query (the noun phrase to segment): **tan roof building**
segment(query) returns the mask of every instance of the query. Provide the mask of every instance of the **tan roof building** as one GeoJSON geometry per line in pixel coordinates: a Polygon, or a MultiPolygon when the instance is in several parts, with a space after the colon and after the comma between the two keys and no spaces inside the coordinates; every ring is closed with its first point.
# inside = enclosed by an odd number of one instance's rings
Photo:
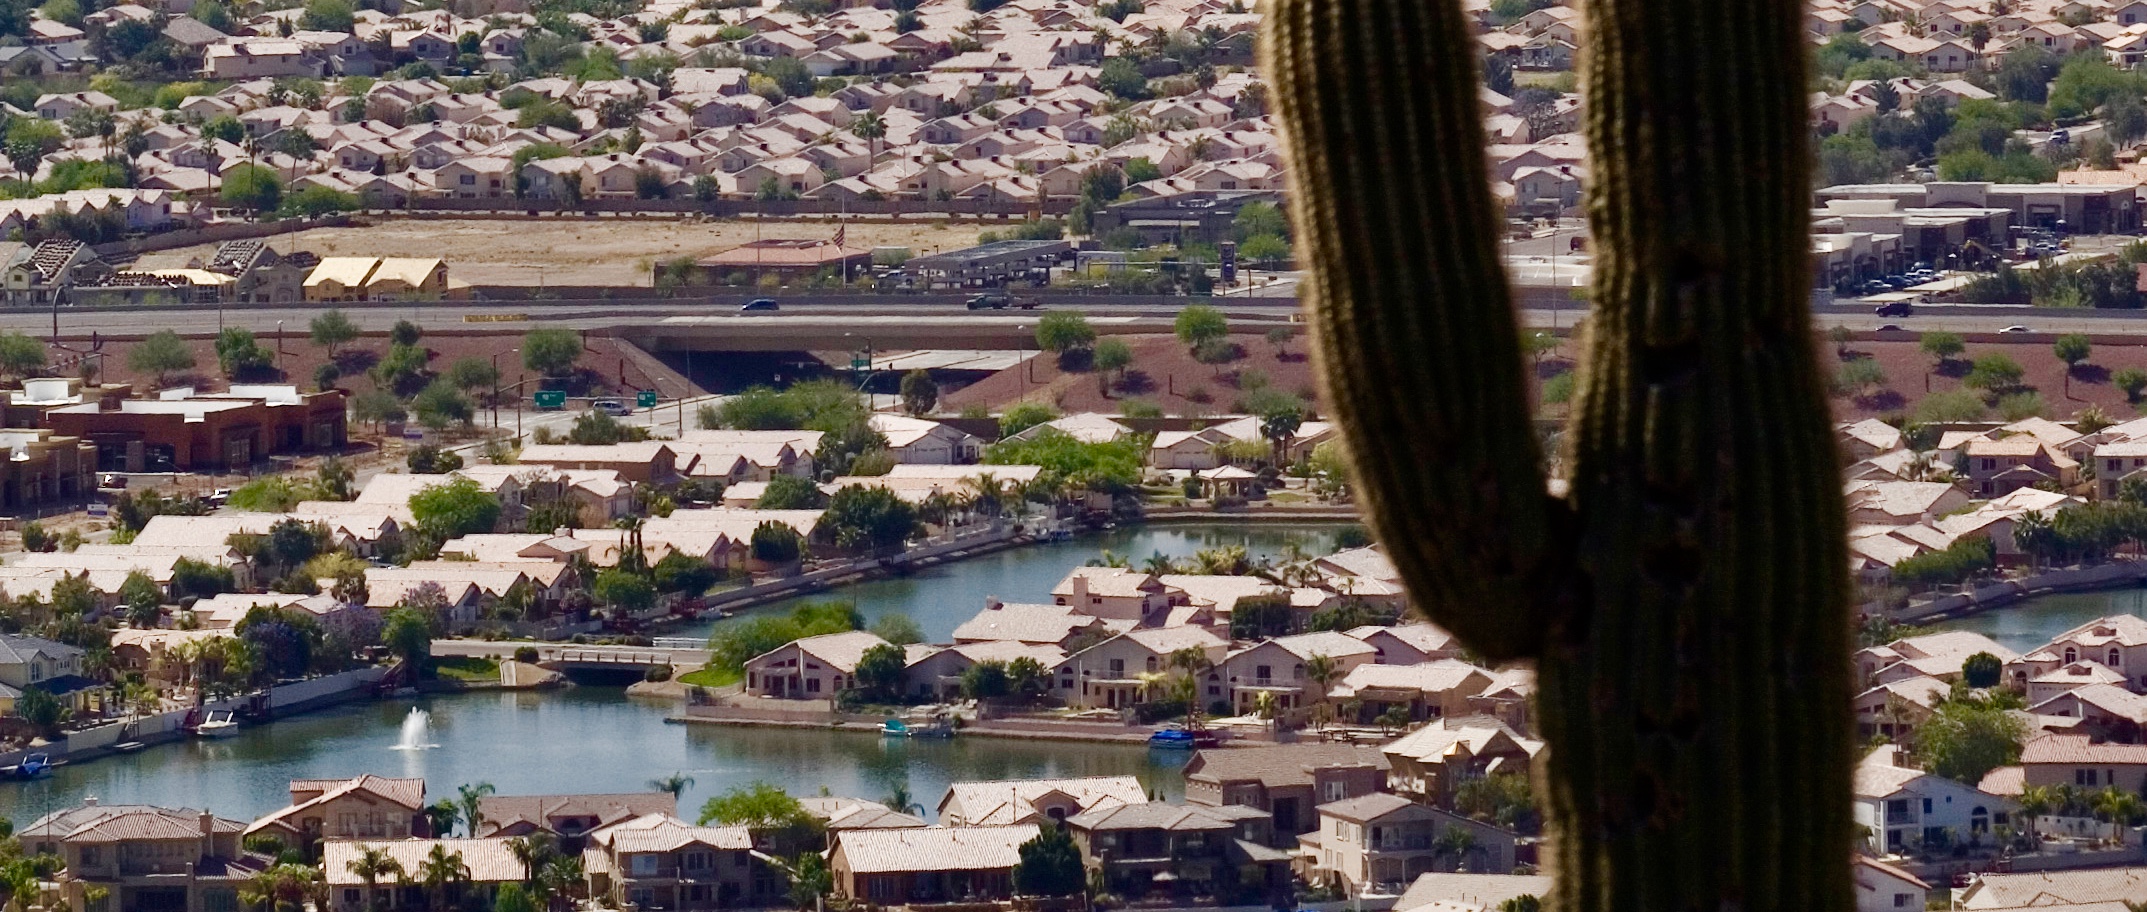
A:
{"type": "Polygon", "coordinates": [[[846,830],[836,834],[828,858],[838,894],[884,906],[954,899],[1003,898],[1011,895],[1011,870],[1020,862],[1019,847],[1039,835],[1036,823],[1001,826],[946,826],[942,827],[846,830]]]}
{"type": "Polygon", "coordinates": [[[936,808],[941,822],[948,826],[994,826],[1026,823],[1041,819],[1058,820],[1081,812],[1115,804],[1139,804],[1148,802],[1146,790],[1134,776],[1124,775],[1055,779],[972,781],[953,783],[936,808]]]}

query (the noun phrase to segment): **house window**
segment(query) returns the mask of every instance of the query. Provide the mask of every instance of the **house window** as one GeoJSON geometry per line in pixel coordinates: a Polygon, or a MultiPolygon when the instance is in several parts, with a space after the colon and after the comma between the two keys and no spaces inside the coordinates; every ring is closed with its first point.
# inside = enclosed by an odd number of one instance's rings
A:
{"type": "Polygon", "coordinates": [[[464,174],[459,177],[459,183],[466,186],[469,185],[474,185],[475,181],[474,175],[464,174]]]}
{"type": "Polygon", "coordinates": [[[2121,666],[2121,652],[2117,649],[2113,648],[2108,651],[2106,664],[2114,669],[2121,666]]]}
{"type": "Polygon", "coordinates": [[[85,867],[93,867],[101,865],[99,846],[84,846],[81,850],[81,864],[85,867]]]}
{"type": "Polygon", "coordinates": [[[356,905],[360,900],[360,891],[356,889],[346,889],[344,892],[344,903],[351,905],[356,905]]]}
{"type": "Polygon", "coordinates": [[[1932,799],[1928,798],[1924,798],[1922,801],[1922,812],[1927,815],[1932,813],[1933,805],[1932,799]]]}
{"type": "Polygon", "coordinates": [[[1123,678],[1125,671],[1125,664],[1123,659],[1111,659],[1109,662],[1109,673],[1114,678],[1123,678]]]}
{"type": "Polygon", "coordinates": [[[1912,899],[1912,894],[1898,893],[1894,897],[1894,906],[1897,908],[1904,908],[1908,907],[1912,899]]]}
{"type": "Polygon", "coordinates": [[[640,853],[629,856],[629,870],[633,876],[653,876],[657,870],[657,856],[649,853],[640,853]]]}
{"type": "Polygon", "coordinates": [[[1271,679],[1271,666],[1265,665],[1258,665],[1255,669],[1255,679],[1261,681],[1265,681],[1271,679]]]}
{"type": "Polygon", "coordinates": [[[1145,670],[1148,672],[1156,672],[1158,669],[1158,661],[1156,657],[1150,656],[1145,661],[1145,670]]]}
{"type": "Polygon", "coordinates": [[[808,678],[806,682],[806,688],[807,692],[812,692],[816,693],[821,691],[821,681],[816,677],[812,678],[808,678]]]}
{"type": "Polygon", "coordinates": [[[2077,653],[2074,648],[2068,647],[2064,653],[2064,662],[2069,664],[2077,660],[2077,653]]]}
{"type": "Polygon", "coordinates": [[[2090,786],[2095,784],[2095,771],[2091,769],[2075,769],[2075,785],[2082,786],[2090,786]]]}

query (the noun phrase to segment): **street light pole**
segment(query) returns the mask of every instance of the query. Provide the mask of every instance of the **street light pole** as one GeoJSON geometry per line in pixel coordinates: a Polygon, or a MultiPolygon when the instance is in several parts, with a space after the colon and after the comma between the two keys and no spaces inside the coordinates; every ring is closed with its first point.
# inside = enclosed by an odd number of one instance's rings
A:
{"type": "MultiPolygon", "coordinates": [[[[494,376],[492,402],[492,412],[495,431],[499,430],[499,422],[498,409],[500,394],[498,359],[502,354],[519,352],[517,348],[495,353],[491,356],[491,363],[494,376]]],[[[518,424],[518,431],[517,435],[519,438],[519,406],[517,410],[518,424]]]]}

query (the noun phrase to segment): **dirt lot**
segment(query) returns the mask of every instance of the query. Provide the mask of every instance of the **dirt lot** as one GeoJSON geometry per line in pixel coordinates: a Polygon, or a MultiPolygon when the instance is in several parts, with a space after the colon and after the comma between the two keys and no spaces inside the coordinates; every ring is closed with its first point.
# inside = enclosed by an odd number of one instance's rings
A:
{"type": "MultiPolygon", "coordinates": [[[[306,230],[272,239],[275,250],[304,249],[321,255],[444,257],[453,281],[480,285],[649,286],[654,263],[683,255],[701,256],[763,238],[824,238],[836,231],[836,225],[818,221],[779,221],[758,227],[752,222],[692,222],[680,220],[557,220],[385,219],[370,225],[306,230]]],[[[918,256],[973,245],[983,227],[973,224],[896,224],[851,222],[845,240],[852,247],[904,246],[918,256]]],[[[208,258],[215,245],[199,245],[170,252],[208,258]]]]}
{"type": "Polygon", "coordinates": [[[1198,416],[1231,413],[1239,396],[1261,384],[1311,400],[1315,397],[1311,367],[1302,335],[1279,349],[1260,334],[1234,334],[1230,340],[1240,348],[1242,356],[1227,363],[1211,365],[1197,362],[1181,342],[1171,335],[1113,336],[1127,342],[1135,357],[1123,380],[1111,377],[1107,395],[1098,371],[1062,371],[1055,356],[1047,354],[1034,359],[1027,371],[1005,370],[947,396],[943,408],[951,412],[967,405],[982,404],[995,409],[1022,399],[1050,403],[1063,412],[1116,412],[1128,399],[1156,403],[1170,416],[1198,416]]]}

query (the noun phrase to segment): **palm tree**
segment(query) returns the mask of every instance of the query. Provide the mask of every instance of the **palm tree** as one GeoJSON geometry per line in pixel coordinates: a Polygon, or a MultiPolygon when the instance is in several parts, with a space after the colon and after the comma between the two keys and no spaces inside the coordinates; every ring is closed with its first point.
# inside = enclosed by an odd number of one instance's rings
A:
{"type": "Polygon", "coordinates": [[[974,505],[976,510],[985,516],[996,517],[1001,513],[1007,494],[1007,484],[991,472],[982,472],[963,480],[963,484],[974,492],[974,505]]]}
{"type": "Polygon", "coordinates": [[[579,858],[572,856],[558,856],[544,866],[537,882],[553,897],[570,901],[585,881],[583,867],[579,858]]]}
{"type": "Polygon", "coordinates": [[[879,142],[887,133],[885,122],[876,111],[869,111],[856,119],[851,126],[851,132],[868,141],[868,155],[871,161],[876,163],[879,142]]]}
{"type": "Polygon", "coordinates": [[[648,783],[653,790],[671,793],[675,800],[682,798],[683,791],[695,784],[695,780],[691,777],[678,772],[674,773],[668,776],[651,779],[648,783]]]}
{"type": "Polygon", "coordinates": [[[537,881],[539,873],[548,861],[557,855],[555,842],[550,834],[539,832],[523,836],[514,837],[507,840],[507,847],[525,869],[525,883],[533,884],[537,881]]]}
{"type": "Polygon", "coordinates": [[[383,876],[400,876],[405,873],[400,863],[381,848],[368,846],[361,851],[359,857],[347,863],[348,870],[362,879],[365,884],[366,905],[376,908],[383,905],[375,894],[377,883],[383,876]]]}
{"type": "Polygon", "coordinates": [[[2019,814],[2025,821],[2025,828],[2031,843],[2037,845],[2035,825],[2038,817],[2049,813],[2058,806],[2059,800],[2056,790],[2049,786],[2026,786],[2017,802],[2019,814]]]}
{"type": "Polygon", "coordinates": [[[424,808],[422,812],[427,819],[430,832],[434,838],[445,838],[450,835],[460,817],[460,811],[453,799],[443,799],[424,808]]]}
{"type": "Polygon", "coordinates": [[[248,907],[268,912],[302,912],[309,901],[325,901],[320,872],[310,865],[294,864],[277,864],[253,876],[240,890],[240,898],[248,907]]]}
{"type": "Polygon", "coordinates": [[[426,889],[432,910],[444,910],[448,908],[447,895],[453,887],[471,878],[470,869],[459,852],[449,853],[443,844],[435,843],[426,859],[420,864],[419,879],[426,889]]]}
{"type": "Polygon", "coordinates": [[[905,783],[894,786],[887,797],[883,799],[883,806],[898,813],[908,814],[914,811],[918,817],[923,815],[924,810],[921,804],[916,803],[912,794],[905,783]]]}
{"type": "Polygon", "coordinates": [[[1469,855],[1478,849],[1478,842],[1471,832],[1459,826],[1449,826],[1440,835],[1435,844],[1435,856],[1449,854],[1455,857],[1457,871],[1462,869],[1469,855]]]}
{"type": "Polygon", "coordinates": [[[458,785],[458,798],[456,799],[466,831],[466,835],[473,838],[477,837],[482,823],[481,802],[483,798],[496,793],[496,787],[488,782],[480,782],[473,785],[458,785]]]}
{"type": "Polygon", "coordinates": [[[1144,572],[1154,575],[1174,574],[1178,572],[1180,568],[1172,558],[1166,556],[1159,551],[1154,551],[1151,556],[1144,560],[1141,568],[1144,572]]]}
{"type": "Polygon", "coordinates": [[[1316,705],[1325,706],[1329,692],[1334,681],[1341,677],[1342,671],[1338,664],[1332,657],[1322,654],[1315,654],[1306,660],[1305,667],[1306,678],[1318,688],[1316,696],[1316,705]]]}
{"type": "Polygon", "coordinates": [[[2147,808],[2134,792],[2116,789],[2113,785],[2098,794],[2095,801],[2095,810],[2098,817],[2112,824],[2114,828],[2126,826],[2137,820],[2147,808]]]}

